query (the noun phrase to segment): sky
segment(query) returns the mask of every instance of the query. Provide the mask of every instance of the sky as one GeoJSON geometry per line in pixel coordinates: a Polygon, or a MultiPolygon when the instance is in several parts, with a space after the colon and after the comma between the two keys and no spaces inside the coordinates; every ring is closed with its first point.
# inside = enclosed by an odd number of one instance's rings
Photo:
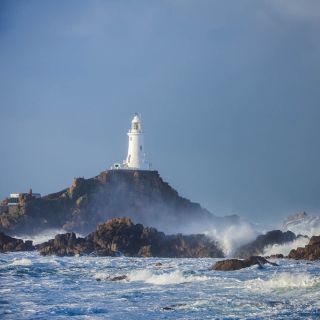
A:
{"type": "Polygon", "coordinates": [[[127,150],[127,134],[134,112],[142,114],[146,155],[161,176],[183,196],[199,203],[216,215],[237,214],[251,221],[260,222],[280,221],[289,214],[301,211],[320,213],[320,0],[216,1],[178,0],[164,1],[124,1],[42,0],[34,1],[0,0],[0,199],[12,192],[27,192],[31,186],[34,192],[47,194],[69,187],[74,176],[89,178],[125,159],[127,150]]]}

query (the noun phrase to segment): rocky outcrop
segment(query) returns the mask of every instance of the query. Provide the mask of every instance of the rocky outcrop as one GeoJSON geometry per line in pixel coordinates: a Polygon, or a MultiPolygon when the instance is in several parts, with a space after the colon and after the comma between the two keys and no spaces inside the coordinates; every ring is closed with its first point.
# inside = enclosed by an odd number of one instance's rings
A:
{"type": "Polygon", "coordinates": [[[93,231],[97,224],[101,223],[110,218],[126,216],[145,225],[150,225],[170,233],[182,232],[187,233],[195,232],[197,227],[214,223],[215,227],[219,227],[219,223],[237,223],[238,216],[231,216],[225,219],[215,217],[201,206],[182,197],[168,183],[164,182],[157,171],[110,170],[103,172],[92,179],[76,178],[70,187],[59,192],[41,198],[27,197],[22,197],[16,206],[7,206],[8,198],[2,202],[2,210],[0,214],[0,230],[10,234],[30,234],[39,232],[49,228],[62,228],[68,231],[78,232],[84,234],[93,231]],[[192,230],[186,229],[192,224],[192,230]]]}
{"type": "Polygon", "coordinates": [[[37,245],[36,244],[36,248],[40,253],[42,255],[73,256],[78,255],[81,253],[86,252],[87,248],[87,244],[84,238],[76,237],[75,233],[67,233],[65,234],[59,234],[55,236],[55,238],[44,243],[37,245]]]}
{"type": "Polygon", "coordinates": [[[277,244],[281,244],[295,240],[297,236],[293,232],[289,231],[283,232],[279,230],[270,231],[263,235],[259,235],[256,239],[248,244],[242,246],[235,251],[234,257],[242,259],[246,259],[251,256],[255,256],[260,255],[263,253],[265,247],[271,245],[277,244]]]}
{"type": "Polygon", "coordinates": [[[275,263],[273,263],[260,256],[253,256],[249,258],[244,260],[233,259],[229,259],[221,261],[219,261],[213,265],[212,269],[214,270],[221,271],[232,271],[241,269],[249,267],[254,265],[258,265],[261,267],[265,264],[270,264],[274,266],[279,266],[275,263]]]}
{"type": "Polygon", "coordinates": [[[35,249],[32,243],[32,241],[24,241],[21,239],[11,238],[13,237],[8,236],[1,232],[0,235],[0,252],[4,252],[19,251],[31,251],[35,249]]]}
{"type": "Polygon", "coordinates": [[[91,254],[105,256],[112,256],[120,253],[126,256],[149,257],[153,256],[164,257],[223,257],[222,251],[218,248],[217,243],[203,235],[167,235],[158,231],[154,228],[145,227],[141,224],[134,224],[129,218],[113,218],[98,226],[96,230],[84,238],[77,238],[74,233],[69,233],[58,235],[54,239],[36,246],[41,255],[48,255],[71,256],[79,254],[91,254]]]}
{"type": "Polygon", "coordinates": [[[312,236],[308,244],[304,248],[300,247],[296,249],[291,250],[288,256],[288,258],[299,260],[303,259],[308,260],[319,260],[320,258],[320,236],[312,236]]]}

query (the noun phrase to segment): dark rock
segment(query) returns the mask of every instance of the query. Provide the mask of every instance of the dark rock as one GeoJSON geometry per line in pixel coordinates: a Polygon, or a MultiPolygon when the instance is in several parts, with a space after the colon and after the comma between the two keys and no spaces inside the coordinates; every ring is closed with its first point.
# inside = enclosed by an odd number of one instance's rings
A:
{"type": "Polygon", "coordinates": [[[282,254],[274,254],[270,256],[265,258],[269,259],[267,258],[274,259],[283,259],[284,257],[284,255],[282,254]]]}
{"type": "Polygon", "coordinates": [[[73,233],[67,233],[65,234],[59,234],[55,236],[55,238],[44,243],[35,246],[38,251],[39,251],[40,255],[44,255],[44,256],[48,255],[69,256],[79,255],[81,253],[89,253],[88,249],[89,245],[86,243],[84,238],[76,238],[76,235],[73,233]]]}
{"type": "Polygon", "coordinates": [[[295,240],[297,236],[293,232],[289,231],[283,232],[279,230],[270,231],[263,235],[259,235],[256,239],[248,244],[242,246],[235,251],[234,257],[244,259],[251,257],[249,256],[254,256],[263,254],[263,251],[266,246],[277,244],[281,244],[295,240]]]}
{"type": "Polygon", "coordinates": [[[0,252],[19,251],[31,251],[35,249],[31,240],[24,241],[20,239],[13,238],[4,234],[5,233],[0,232],[0,252]]]}
{"type": "Polygon", "coordinates": [[[278,264],[270,262],[264,258],[260,256],[253,256],[249,258],[244,260],[233,259],[229,259],[221,261],[219,261],[213,265],[212,269],[214,270],[223,271],[231,271],[249,267],[254,265],[258,265],[261,267],[265,264],[267,263],[276,266],[278,264]]]}
{"type": "Polygon", "coordinates": [[[62,228],[66,230],[82,233],[87,233],[93,231],[97,224],[101,223],[110,218],[126,216],[147,225],[151,225],[171,233],[176,232],[189,232],[186,228],[192,223],[193,231],[198,226],[211,223],[218,227],[222,223],[235,223],[240,219],[236,216],[231,216],[224,218],[215,217],[201,206],[182,197],[168,183],[164,182],[157,171],[111,170],[103,172],[92,179],[76,178],[70,187],[59,192],[42,197],[38,199],[33,197],[22,197],[10,213],[4,200],[0,214],[0,230],[10,234],[35,233],[50,228],[62,228]]]}
{"type": "Polygon", "coordinates": [[[291,250],[288,256],[288,258],[299,260],[301,259],[308,260],[319,260],[320,258],[320,236],[312,236],[308,244],[304,248],[300,247],[296,249],[291,250]]]}
{"type": "Polygon", "coordinates": [[[177,303],[179,304],[174,304],[170,306],[163,307],[162,309],[167,311],[171,310],[175,310],[175,309],[187,306],[187,304],[185,303],[177,303]]]}
{"type": "Polygon", "coordinates": [[[54,239],[39,245],[37,247],[41,255],[51,255],[53,254],[61,256],[66,255],[87,254],[91,254],[99,256],[112,256],[119,252],[126,256],[130,256],[149,257],[153,256],[166,257],[223,257],[223,253],[218,247],[216,242],[203,235],[189,235],[185,236],[180,234],[168,236],[161,232],[159,232],[154,228],[145,227],[140,224],[134,224],[129,218],[115,218],[98,225],[97,229],[84,238],[76,238],[75,233],[69,233],[57,235],[54,239]]]}
{"type": "Polygon", "coordinates": [[[127,278],[127,276],[125,275],[121,275],[119,276],[112,277],[111,276],[110,281],[117,281],[126,280],[127,278]]]}

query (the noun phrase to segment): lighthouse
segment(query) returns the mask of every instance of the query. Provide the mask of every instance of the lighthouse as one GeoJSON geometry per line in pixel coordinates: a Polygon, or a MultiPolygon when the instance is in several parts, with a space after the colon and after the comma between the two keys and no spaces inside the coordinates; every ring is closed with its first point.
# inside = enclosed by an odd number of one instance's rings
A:
{"type": "Polygon", "coordinates": [[[131,127],[127,133],[128,137],[128,151],[126,159],[121,164],[116,163],[110,168],[113,169],[150,170],[151,164],[146,161],[145,151],[144,148],[143,133],[141,125],[141,117],[138,116],[138,114],[135,114],[131,122],[131,127]]]}

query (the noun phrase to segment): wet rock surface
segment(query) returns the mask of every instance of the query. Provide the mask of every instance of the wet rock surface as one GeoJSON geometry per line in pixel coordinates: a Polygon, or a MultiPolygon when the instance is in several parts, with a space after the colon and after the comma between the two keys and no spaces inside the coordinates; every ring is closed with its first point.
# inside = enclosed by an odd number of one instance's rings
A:
{"type": "Polygon", "coordinates": [[[0,252],[4,252],[21,251],[31,251],[35,249],[33,245],[32,241],[24,241],[21,239],[17,239],[4,234],[5,233],[0,232],[0,252]]]}
{"type": "Polygon", "coordinates": [[[303,259],[306,260],[319,260],[320,258],[320,236],[312,236],[308,244],[304,248],[300,247],[296,249],[291,250],[288,256],[288,258],[299,260],[303,259]]]}
{"type": "Polygon", "coordinates": [[[126,256],[151,257],[157,256],[160,257],[223,257],[223,253],[218,247],[216,242],[203,235],[166,235],[162,232],[158,231],[154,228],[145,227],[141,224],[135,224],[128,218],[113,218],[98,226],[96,230],[84,238],[77,238],[74,233],[69,233],[57,235],[54,239],[48,241],[37,246],[37,249],[41,255],[48,255],[71,256],[79,254],[91,254],[101,256],[114,256],[118,254],[122,254],[126,256]]]}
{"type": "Polygon", "coordinates": [[[237,249],[234,255],[235,258],[246,259],[252,256],[255,256],[263,254],[263,251],[266,246],[277,244],[281,244],[295,240],[297,237],[293,232],[289,231],[283,232],[279,230],[270,231],[263,235],[259,235],[255,240],[247,244],[242,246],[237,249]]]}
{"type": "Polygon", "coordinates": [[[213,271],[214,270],[221,271],[232,271],[241,269],[249,267],[254,265],[258,265],[261,267],[265,264],[270,264],[274,266],[279,266],[275,263],[269,262],[268,260],[263,257],[259,256],[253,256],[249,258],[244,260],[234,259],[229,259],[221,261],[219,261],[212,266],[213,271]]]}

